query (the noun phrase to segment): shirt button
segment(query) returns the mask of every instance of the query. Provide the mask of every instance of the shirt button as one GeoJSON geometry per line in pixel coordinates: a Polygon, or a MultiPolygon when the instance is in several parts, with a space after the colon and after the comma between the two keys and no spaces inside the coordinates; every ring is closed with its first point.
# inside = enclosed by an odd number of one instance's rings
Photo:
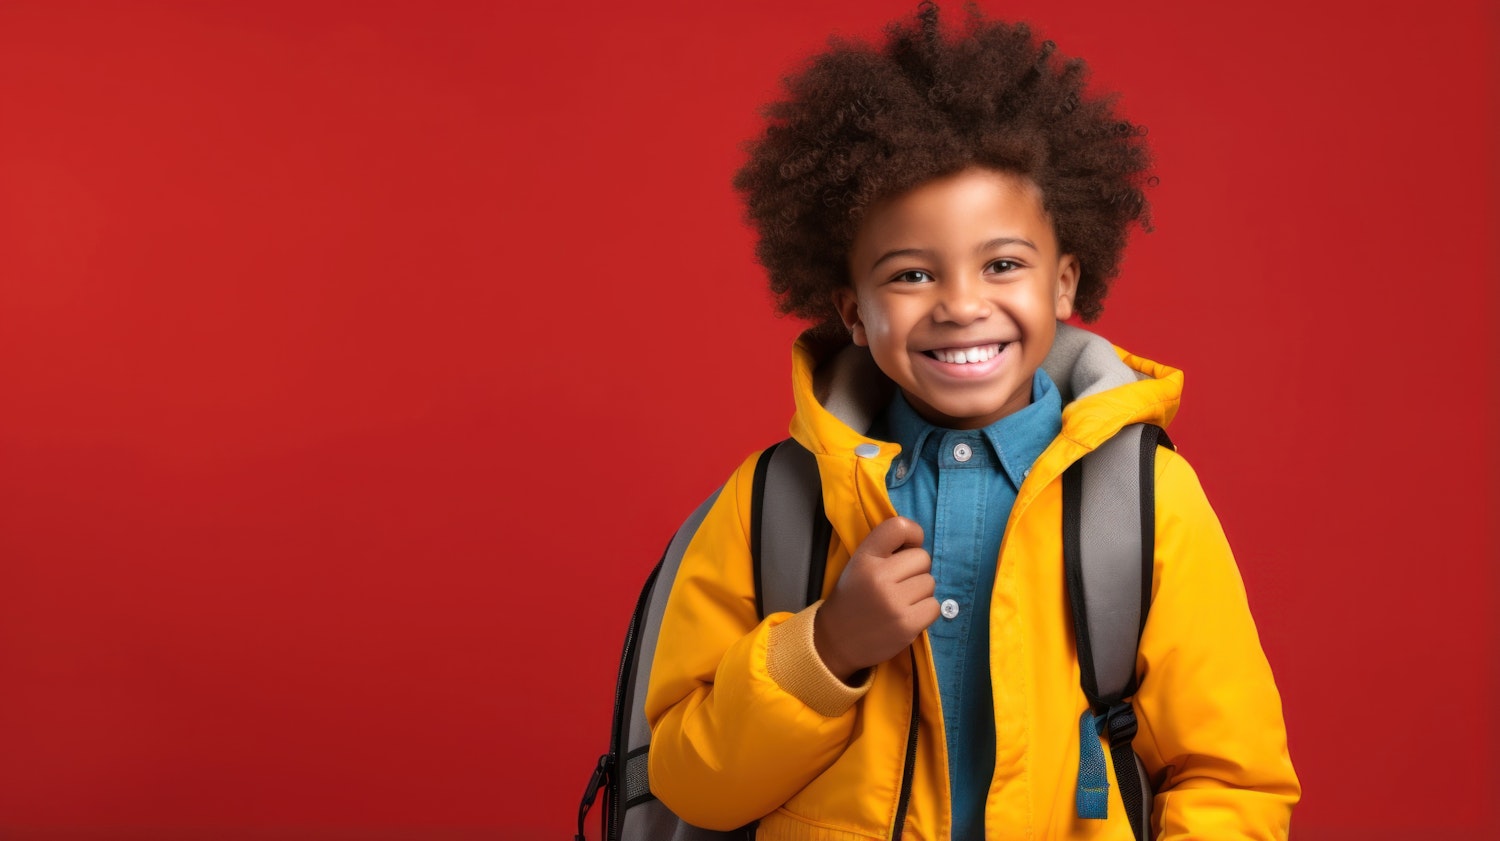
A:
{"type": "Polygon", "coordinates": [[[969,461],[973,454],[971,447],[966,443],[958,443],[953,450],[953,456],[955,460],[961,463],[969,461]]]}
{"type": "Polygon", "coordinates": [[[901,461],[896,464],[895,475],[896,479],[900,480],[904,479],[907,473],[907,467],[905,461],[901,461]]]}
{"type": "Polygon", "coordinates": [[[880,452],[879,446],[871,443],[860,443],[854,449],[855,455],[862,458],[872,458],[878,456],[880,452]]]}
{"type": "Polygon", "coordinates": [[[959,605],[954,599],[946,599],[940,603],[940,609],[942,616],[946,619],[951,620],[955,618],[959,615],[960,609],[959,605]]]}

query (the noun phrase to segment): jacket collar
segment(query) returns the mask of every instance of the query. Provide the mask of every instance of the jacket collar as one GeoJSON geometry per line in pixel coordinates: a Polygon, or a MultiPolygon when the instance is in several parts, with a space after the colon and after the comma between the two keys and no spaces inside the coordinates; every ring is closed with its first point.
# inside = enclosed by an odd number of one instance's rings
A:
{"type": "MultiPolygon", "coordinates": [[[[865,434],[892,397],[895,386],[877,367],[867,349],[847,343],[825,343],[806,333],[796,343],[793,355],[793,386],[796,411],[790,426],[792,437],[816,455],[824,487],[825,509],[836,532],[847,547],[857,546],[873,526],[896,514],[886,491],[885,474],[901,449],[898,444],[874,440],[865,434]]],[[[1102,443],[1126,424],[1143,421],[1165,427],[1176,413],[1182,386],[1182,372],[1127,353],[1092,333],[1060,322],[1053,347],[1042,365],[1062,393],[1062,431],[1037,460],[1020,491],[1013,514],[1024,509],[1033,497],[1082,455],[1102,443]]]]}
{"type": "MultiPolygon", "coordinates": [[[[1091,450],[1128,423],[1147,422],[1166,427],[1178,409],[1182,385],[1182,372],[1131,354],[1112,345],[1100,335],[1060,322],[1054,343],[1042,366],[1060,391],[1064,407],[1064,435],[1091,450]]],[[[796,412],[791,428],[793,437],[816,454],[850,451],[861,444],[877,443],[864,434],[893,396],[894,384],[879,371],[867,349],[846,343],[828,345],[805,333],[794,348],[793,381],[796,412]]]]}

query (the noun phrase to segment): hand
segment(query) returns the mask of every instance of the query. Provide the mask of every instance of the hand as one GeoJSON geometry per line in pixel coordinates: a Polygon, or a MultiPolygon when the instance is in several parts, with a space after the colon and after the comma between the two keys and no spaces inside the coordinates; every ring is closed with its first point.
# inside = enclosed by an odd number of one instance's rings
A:
{"type": "Polygon", "coordinates": [[[931,568],[931,557],[922,549],[923,531],[915,521],[897,516],[877,525],[857,548],[831,594],[817,612],[814,624],[814,643],[819,655],[831,672],[845,682],[861,670],[889,660],[905,648],[940,615],[931,568]]]}

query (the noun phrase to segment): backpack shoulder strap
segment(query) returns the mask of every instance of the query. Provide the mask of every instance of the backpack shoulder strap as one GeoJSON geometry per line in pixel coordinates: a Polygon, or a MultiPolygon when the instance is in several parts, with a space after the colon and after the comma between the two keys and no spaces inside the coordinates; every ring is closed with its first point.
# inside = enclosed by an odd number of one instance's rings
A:
{"type": "Polygon", "coordinates": [[[1139,639],[1149,610],[1153,582],[1155,531],[1154,466],[1157,444],[1167,441],[1164,431],[1154,426],[1134,423],[1069,467],[1064,476],[1064,564],[1080,662],[1082,685],[1091,702],[1112,702],[1132,695],[1136,687],[1135,662],[1139,639]]]}
{"type": "Polygon", "coordinates": [[[761,618],[776,612],[795,612],[821,598],[832,528],[824,512],[821,485],[815,455],[792,439],[786,439],[764,451],[756,464],[752,488],[750,546],[755,579],[757,612],[761,618]]]}
{"type": "MultiPolygon", "coordinates": [[[[752,489],[751,547],[758,613],[762,618],[773,612],[798,611],[822,597],[827,557],[833,532],[823,504],[821,482],[815,455],[793,439],[786,439],[764,452],[757,463],[752,489]]],[[[920,713],[920,687],[914,676],[912,683],[913,693],[901,787],[893,827],[893,841],[902,837],[913,784],[920,713]]],[[[916,656],[912,651],[912,675],[917,673],[916,656]]]]}
{"type": "MultiPolygon", "coordinates": [[[[617,686],[611,752],[600,758],[580,806],[577,839],[584,839],[584,820],[598,793],[605,793],[602,836],[609,841],[632,841],[668,837],[690,841],[716,841],[749,837],[752,827],[722,833],[685,825],[650,793],[648,776],[650,733],[644,713],[645,697],[666,602],[688,545],[723,489],[707,498],[678,529],[641,593],[627,633],[617,686]]],[[[789,438],[763,451],[756,461],[752,484],[751,545],[757,611],[762,618],[770,612],[799,610],[820,597],[832,529],[824,514],[816,457],[789,438]]]]}
{"type": "Polygon", "coordinates": [[[1172,446],[1161,428],[1144,424],[1132,424],[1068,468],[1064,475],[1063,545],[1065,575],[1080,668],[1080,682],[1091,708],[1080,724],[1080,771],[1077,807],[1081,818],[1107,817],[1107,779],[1102,766],[1102,751],[1088,749],[1107,731],[1122,800],[1138,840],[1149,836],[1150,787],[1129,744],[1137,727],[1128,699],[1137,691],[1136,654],[1150,605],[1153,584],[1155,535],[1155,456],[1158,445],[1172,446]]]}

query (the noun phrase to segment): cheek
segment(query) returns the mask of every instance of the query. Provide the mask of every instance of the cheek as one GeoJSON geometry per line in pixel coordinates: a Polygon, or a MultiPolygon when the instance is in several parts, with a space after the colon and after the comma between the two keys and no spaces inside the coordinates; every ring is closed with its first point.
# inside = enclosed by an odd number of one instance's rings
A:
{"type": "Polygon", "coordinates": [[[1028,322],[1038,323],[1042,322],[1051,323],[1056,320],[1059,307],[1058,287],[1054,284],[1049,283],[1030,290],[1021,299],[1014,302],[1016,316],[1028,322]]]}
{"type": "Polygon", "coordinates": [[[863,320],[869,344],[874,353],[892,352],[903,343],[909,330],[905,328],[899,312],[894,312],[882,307],[871,307],[864,311],[863,320]]]}

